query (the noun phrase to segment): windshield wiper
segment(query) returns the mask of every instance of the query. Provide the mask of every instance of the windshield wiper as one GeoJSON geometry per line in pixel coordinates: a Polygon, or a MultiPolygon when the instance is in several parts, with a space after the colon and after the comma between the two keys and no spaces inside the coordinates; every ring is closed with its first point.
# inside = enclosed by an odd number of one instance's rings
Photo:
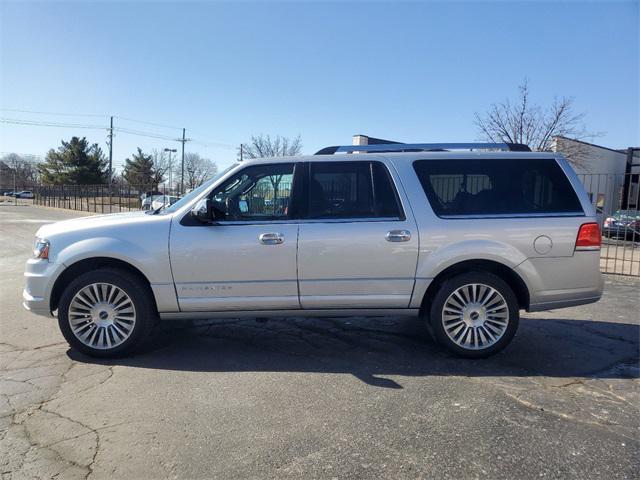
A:
{"type": "Polygon", "coordinates": [[[164,207],[164,205],[162,205],[162,206],[156,209],[150,209],[145,211],[146,214],[151,215],[155,215],[159,213],[164,207]]]}

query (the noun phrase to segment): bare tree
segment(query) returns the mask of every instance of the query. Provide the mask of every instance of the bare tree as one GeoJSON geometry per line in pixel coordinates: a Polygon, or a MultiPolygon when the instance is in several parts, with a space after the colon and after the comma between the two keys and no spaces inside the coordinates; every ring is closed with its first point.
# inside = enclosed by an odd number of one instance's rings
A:
{"type": "MultiPolygon", "coordinates": [[[[278,135],[272,138],[270,135],[262,135],[252,136],[250,143],[242,145],[242,156],[249,159],[254,158],[289,156],[299,155],[302,149],[301,138],[299,135],[292,139],[278,135]]],[[[274,199],[277,199],[279,185],[282,179],[283,175],[272,175],[268,178],[272,184],[274,199]]]]}
{"type": "MultiPolygon", "coordinates": [[[[488,112],[483,115],[476,113],[474,122],[479,131],[481,140],[496,143],[519,143],[528,145],[533,151],[552,151],[555,146],[555,137],[566,137],[578,140],[591,139],[599,135],[587,131],[583,122],[586,113],[578,113],[574,111],[573,98],[567,97],[554,98],[551,104],[545,108],[531,103],[528,83],[526,79],[519,87],[519,95],[515,102],[508,99],[501,103],[492,104],[488,112]]],[[[568,160],[578,166],[582,163],[582,154],[580,144],[573,141],[571,151],[563,151],[568,160]]]]}
{"type": "Polygon", "coordinates": [[[250,142],[243,145],[243,158],[255,158],[289,156],[294,156],[301,153],[302,147],[300,135],[294,138],[282,137],[279,134],[272,138],[270,135],[262,135],[252,136],[250,142]]]}
{"type": "Polygon", "coordinates": [[[22,155],[14,153],[10,153],[0,158],[0,188],[5,189],[9,189],[15,187],[31,187],[40,181],[40,175],[37,167],[40,162],[37,157],[30,155],[22,155]]]}
{"type": "Polygon", "coordinates": [[[202,157],[197,153],[186,153],[185,156],[184,170],[185,174],[185,189],[193,189],[200,185],[206,180],[214,175],[217,171],[217,165],[210,160],[202,157]]]}
{"type": "Polygon", "coordinates": [[[163,151],[156,149],[152,149],[153,170],[153,174],[154,182],[156,186],[166,181],[166,176],[169,172],[170,167],[168,155],[163,151]]]}

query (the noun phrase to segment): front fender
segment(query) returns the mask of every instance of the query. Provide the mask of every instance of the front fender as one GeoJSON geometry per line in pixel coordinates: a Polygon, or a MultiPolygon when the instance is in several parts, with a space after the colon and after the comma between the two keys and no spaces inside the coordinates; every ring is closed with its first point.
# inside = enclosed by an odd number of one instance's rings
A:
{"type": "Polygon", "coordinates": [[[171,283],[171,277],[168,253],[168,247],[165,241],[164,248],[144,248],[138,244],[127,240],[107,237],[94,237],[77,241],[68,245],[56,254],[54,262],[63,264],[67,267],[82,260],[100,257],[112,258],[123,261],[133,266],[143,273],[150,283],[171,283]]]}

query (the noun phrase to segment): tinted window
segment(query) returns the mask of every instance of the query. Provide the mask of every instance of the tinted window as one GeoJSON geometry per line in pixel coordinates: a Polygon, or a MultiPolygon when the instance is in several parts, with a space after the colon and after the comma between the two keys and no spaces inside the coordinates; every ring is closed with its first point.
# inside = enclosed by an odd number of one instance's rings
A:
{"type": "Polygon", "coordinates": [[[434,211],[439,216],[474,215],[529,214],[583,213],[578,199],[570,183],[554,159],[474,159],[470,160],[421,160],[414,163],[415,170],[434,211]]]}
{"type": "Polygon", "coordinates": [[[226,181],[212,192],[213,209],[218,218],[230,221],[257,220],[275,220],[288,218],[291,198],[294,164],[272,164],[270,165],[259,165],[248,167],[226,181]]]}
{"type": "Polygon", "coordinates": [[[397,195],[386,167],[381,162],[311,162],[308,189],[308,218],[350,218],[401,217],[397,195]]]}

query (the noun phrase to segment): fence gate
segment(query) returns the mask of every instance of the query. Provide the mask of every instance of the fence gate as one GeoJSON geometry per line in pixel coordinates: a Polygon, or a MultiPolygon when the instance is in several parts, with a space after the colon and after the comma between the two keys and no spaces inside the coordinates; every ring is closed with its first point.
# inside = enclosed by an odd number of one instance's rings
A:
{"type": "Polygon", "coordinates": [[[588,174],[578,175],[584,186],[596,210],[603,235],[600,266],[603,273],[640,276],[640,190],[639,186],[640,174],[588,174]]]}

